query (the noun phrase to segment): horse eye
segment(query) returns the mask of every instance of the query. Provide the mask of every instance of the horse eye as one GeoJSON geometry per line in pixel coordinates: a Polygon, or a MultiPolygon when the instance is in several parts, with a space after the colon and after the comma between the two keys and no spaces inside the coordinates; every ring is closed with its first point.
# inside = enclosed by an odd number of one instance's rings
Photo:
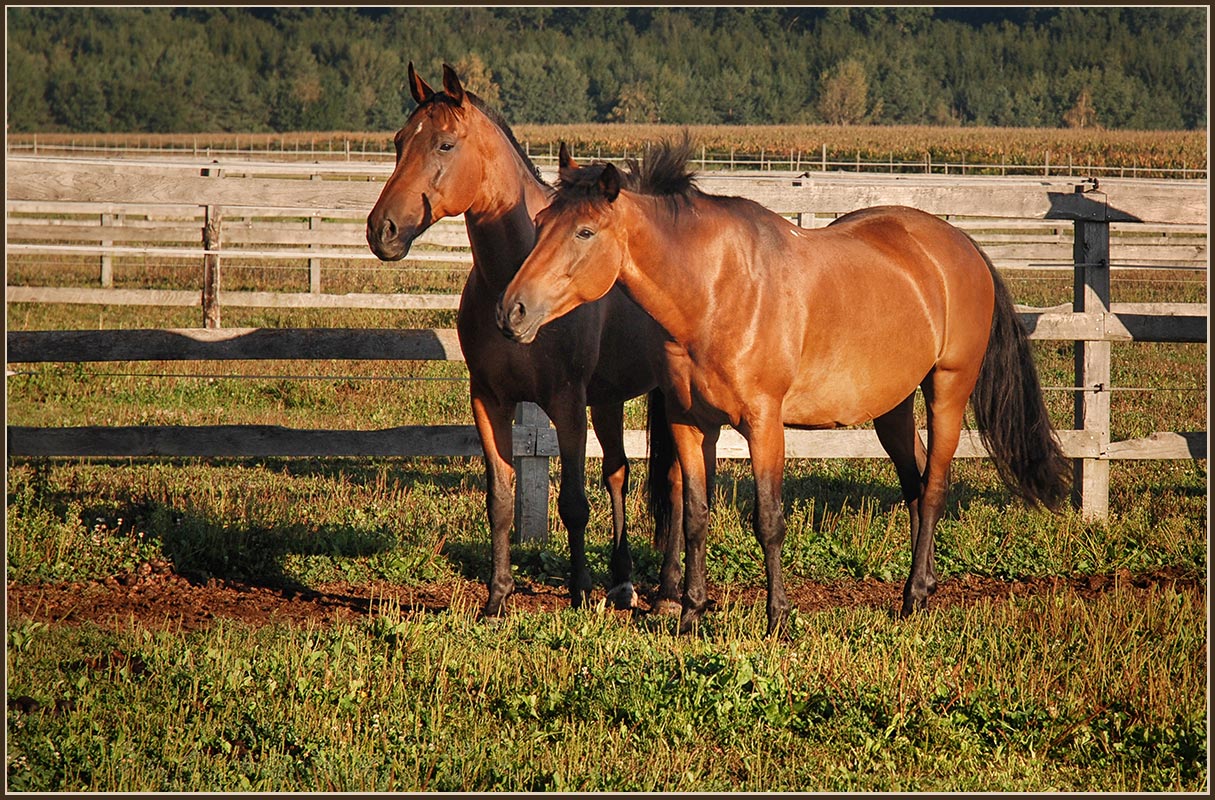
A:
{"type": "Polygon", "coordinates": [[[583,240],[587,240],[591,238],[595,235],[595,231],[587,227],[583,227],[577,231],[576,235],[579,239],[583,240]]]}
{"type": "Polygon", "coordinates": [[[455,148],[453,143],[445,142],[439,145],[439,150],[442,152],[448,152],[455,148]]]}

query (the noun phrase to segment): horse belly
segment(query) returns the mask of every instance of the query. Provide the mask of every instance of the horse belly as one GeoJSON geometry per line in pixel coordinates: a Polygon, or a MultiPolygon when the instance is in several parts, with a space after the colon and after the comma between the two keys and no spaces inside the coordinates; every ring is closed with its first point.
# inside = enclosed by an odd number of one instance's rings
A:
{"type": "Polygon", "coordinates": [[[936,356],[933,347],[891,342],[887,353],[864,353],[826,363],[818,359],[811,367],[800,372],[786,395],[783,410],[784,424],[792,427],[829,428],[863,424],[893,409],[913,392],[933,368],[936,356]]]}

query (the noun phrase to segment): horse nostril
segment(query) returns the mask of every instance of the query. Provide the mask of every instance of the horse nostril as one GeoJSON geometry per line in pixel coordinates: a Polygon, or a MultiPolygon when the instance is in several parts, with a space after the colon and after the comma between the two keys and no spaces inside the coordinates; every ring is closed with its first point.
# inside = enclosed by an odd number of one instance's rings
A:
{"type": "Polygon", "coordinates": [[[397,233],[397,227],[391,218],[385,220],[381,228],[381,241],[388,241],[396,237],[397,233]]]}
{"type": "Polygon", "coordinates": [[[508,319],[509,322],[512,327],[518,326],[526,316],[526,310],[522,302],[516,302],[510,311],[508,319]]]}
{"type": "Polygon", "coordinates": [[[513,338],[526,316],[526,309],[522,302],[516,302],[508,308],[501,297],[496,307],[495,315],[499,329],[507,336],[513,338]]]}

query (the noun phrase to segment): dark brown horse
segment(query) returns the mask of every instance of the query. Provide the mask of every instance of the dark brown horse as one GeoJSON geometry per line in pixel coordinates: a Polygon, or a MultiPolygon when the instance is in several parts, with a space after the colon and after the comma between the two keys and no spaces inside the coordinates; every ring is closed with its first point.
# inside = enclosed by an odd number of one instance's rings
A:
{"type": "Polygon", "coordinates": [[[1054,507],[1065,497],[1066,464],[1051,431],[1026,335],[998,273],[971,238],[938,218],[906,207],[881,207],[852,212],[824,229],[805,230],[745,199],[705,195],[694,188],[686,145],[660,147],[635,176],[602,164],[581,168],[565,157],[555,201],[538,216],[538,243],[500,300],[498,325],[517,342],[533,341],[552,320],[621,286],[673,336],[664,383],[680,463],[684,469],[686,561],[681,631],[688,631],[706,610],[705,545],[707,522],[706,454],[711,453],[721,425],[730,423],[748,440],[757,493],[755,528],[766,565],[769,633],[783,629],[788,611],[779,557],[785,534],[781,494],[785,426],[824,429],[873,421],[879,439],[895,465],[910,515],[913,562],[903,595],[904,614],[923,606],[936,588],[933,534],[945,505],[948,471],[956,449],[968,400],[972,400],[982,438],[1007,484],[1022,498],[1054,507]],[[917,385],[924,392],[928,416],[927,451],[916,432],[913,402],[917,385]]]}
{"type": "MultiPolygon", "coordinates": [[[[513,522],[512,422],[518,402],[536,402],[553,421],[558,438],[561,470],[558,510],[568,533],[571,559],[570,592],[575,607],[589,599],[592,584],[585,557],[585,532],[590,510],[585,493],[586,407],[590,405],[592,422],[603,449],[603,481],[611,497],[613,533],[610,599],[620,608],[635,604],[625,518],[628,468],[623,441],[623,401],[655,390],[662,367],[665,335],[661,328],[619,289],[563,317],[527,346],[506,340],[496,328],[494,312],[497,300],[534,245],[534,215],[549,204],[552,194],[506,124],[463,87],[453,69],[444,65],[443,92],[435,92],[409,65],[410,90],[418,106],[395,137],[396,166],[367,220],[367,241],[381,260],[404,258],[414,239],[440,218],[464,214],[474,264],[463,290],[458,315],[458,334],[469,371],[472,412],[484,452],[487,478],[487,510],[492,533],[492,573],[485,615],[499,615],[514,585],[510,569],[510,533],[513,522]]],[[[661,461],[663,437],[670,438],[661,403],[651,399],[652,440],[651,503],[659,509],[683,497],[673,453],[665,466],[661,461]]],[[[681,513],[657,516],[673,520],[669,535],[664,525],[655,540],[666,549],[658,605],[678,599],[681,513]]]]}

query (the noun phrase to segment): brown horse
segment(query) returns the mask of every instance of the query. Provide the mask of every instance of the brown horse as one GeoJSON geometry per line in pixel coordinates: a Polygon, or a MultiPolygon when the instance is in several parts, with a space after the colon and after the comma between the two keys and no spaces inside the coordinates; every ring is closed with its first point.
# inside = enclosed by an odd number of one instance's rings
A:
{"type": "MultiPolygon", "coordinates": [[[[406,255],[414,239],[440,218],[464,214],[474,264],[463,290],[456,327],[469,371],[472,412],[484,452],[487,477],[487,510],[492,533],[492,571],[484,614],[499,615],[514,585],[510,569],[510,532],[514,520],[512,422],[518,402],[536,402],[553,421],[558,439],[561,470],[558,510],[568,532],[571,561],[570,590],[574,607],[590,599],[591,581],[585,557],[585,531],[590,513],[585,490],[586,406],[603,449],[603,481],[611,497],[613,535],[610,600],[622,609],[635,604],[625,517],[628,470],[623,441],[623,401],[654,390],[662,369],[665,332],[619,289],[563,318],[527,347],[507,340],[495,328],[496,301],[536,241],[533,216],[548,204],[553,194],[508,127],[473,94],[464,90],[454,70],[444,65],[443,92],[435,92],[409,65],[409,89],[418,105],[395,138],[396,166],[367,220],[367,241],[378,258],[397,261],[406,255]]],[[[651,399],[651,503],[660,513],[655,541],[666,550],[657,605],[673,604],[678,598],[682,514],[661,512],[673,500],[683,502],[678,471],[671,448],[661,400],[651,399]],[[669,533],[660,521],[672,519],[669,533]],[[664,466],[661,454],[672,453],[664,466]]]]}
{"type": "Polygon", "coordinates": [[[998,273],[970,237],[938,218],[906,207],[881,207],[852,212],[824,229],[806,230],[746,199],[705,195],[694,188],[686,144],[658,148],[635,175],[601,163],[582,168],[563,157],[560,188],[553,203],[538,215],[538,242],[499,302],[499,327],[517,342],[531,341],[554,319],[609,292],[617,282],[672,335],[664,385],[680,463],[684,471],[686,562],[681,631],[688,631],[706,610],[705,549],[707,518],[706,460],[724,423],[734,426],[748,440],[757,493],[755,528],[767,570],[769,633],[783,629],[788,611],[779,557],[785,533],[781,494],[785,426],[820,429],[873,421],[881,444],[894,462],[911,520],[912,565],[903,595],[903,614],[924,606],[936,587],[933,534],[945,504],[948,473],[970,398],[982,436],[1004,479],[1022,499],[1054,508],[1065,496],[1066,462],[1051,431],[1026,335],[998,273]],[[916,432],[913,402],[917,385],[924,392],[928,416],[927,451],[916,432]]]}

